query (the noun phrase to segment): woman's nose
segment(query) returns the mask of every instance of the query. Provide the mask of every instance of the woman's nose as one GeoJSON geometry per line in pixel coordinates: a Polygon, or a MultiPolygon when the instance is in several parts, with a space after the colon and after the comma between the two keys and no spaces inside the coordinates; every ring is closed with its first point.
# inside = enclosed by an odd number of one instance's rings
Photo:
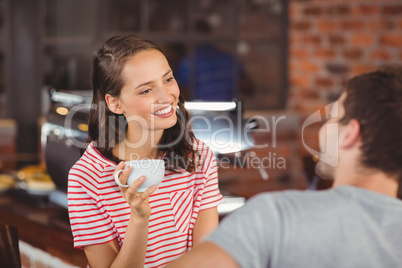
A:
{"type": "Polygon", "coordinates": [[[161,103],[169,103],[173,101],[174,97],[169,87],[166,87],[162,86],[158,91],[158,102],[161,103]]]}

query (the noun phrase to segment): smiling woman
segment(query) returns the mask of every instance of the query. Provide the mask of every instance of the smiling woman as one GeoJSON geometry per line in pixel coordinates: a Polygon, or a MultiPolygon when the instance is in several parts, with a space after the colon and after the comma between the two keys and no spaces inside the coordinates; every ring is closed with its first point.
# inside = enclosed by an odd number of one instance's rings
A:
{"type": "Polygon", "coordinates": [[[163,53],[153,42],[134,35],[123,35],[110,38],[98,52],[94,59],[93,86],[93,108],[89,116],[89,132],[90,140],[94,142],[97,149],[107,158],[115,162],[121,159],[130,160],[130,155],[134,152],[142,157],[155,157],[165,154],[175,154],[182,155],[190,171],[194,166],[194,160],[190,157],[193,152],[192,144],[194,136],[187,126],[188,115],[180,96],[180,92],[169,65],[163,53]],[[174,113],[165,120],[156,120],[164,117],[157,116],[153,113],[161,109],[166,109],[170,104],[175,112],[178,106],[181,113],[174,113]],[[126,148],[127,143],[136,148],[126,148]],[[166,146],[166,144],[173,144],[176,146],[166,146]],[[178,141],[177,137],[184,137],[178,141]],[[155,147],[159,144],[159,150],[155,147]],[[141,146],[145,144],[149,146],[141,146]]]}
{"type": "Polygon", "coordinates": [[[162,51],[152,42],[135,35],[121,35],[110,38],[98,51],[93,60],[93,97],[89,120],[89,145],[84,154],[71,169],[69,174],[68,201],[70,220],[76,248],[83,248],[91,267],[159,267],[164,265],[183,254],[218,225],[217,205],[223,200],[218,188],[216,161],[212,152],[205,144],[195,138],[189,126],[189,117],[172,71],[162,51]],[[136,179],[128,188],[120,187],[113,178],[115,173],[122,173],[118,179],[124,186],[131,171],[125,161],[140,159],[161,159],[166,163],[164,178],[159,185],[154,185],[143,192],[136,191],[147,178],[143,176],[136,179]]]}
{"type": "MultiPolygon", "coordinates": [[[[108,107],[114,114],[123,114],[127,120],[129,126],[126,135],[126,139],[131,143],[137,143],[140,139],[146,143],[153,142],[155,145],[161,138],[164,130],[173,126],[177,123],[176,109],[180,92],[169,65],[163,54],[158,50],[152,50],[146,50],[133,56],[126,62],[122,71],[122,77],[124,81],[124,85],[119,96],[113,96],[108,93],[105,96],[108,107]],[[138,117],[144,119],[139,122],[138,117]],[[150,130],[154,135],[149,135],[150,130]]],[[[116,156],[121,154],[121,159],[126,159],[130,157],[121,152],[115,151],[116,156]]],[[[147,154],[143,157],[150,157],[147,154]]]]}

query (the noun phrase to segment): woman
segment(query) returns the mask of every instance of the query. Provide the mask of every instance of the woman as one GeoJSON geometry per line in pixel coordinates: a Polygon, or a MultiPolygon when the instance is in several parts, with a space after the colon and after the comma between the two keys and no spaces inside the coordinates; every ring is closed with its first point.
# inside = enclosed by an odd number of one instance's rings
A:
{"type": "Polygon", "coordinates": [[[223,199],[218,189],[216,161],[210,149],[200,141],[195,138],[188,125],[188,116],[177,84],[165,56],[154,43],[134,35],[122,35],[110,38],[98,51],[93,60],[93,98],[89,121],[89,137],[90,143],[82,156],[70,170],[68,191],[69,213],[75,247],[84,249],[90,267],[161,267],[184,253],[218,225],[217,206],[223,199]],[[124,185],[131,170],[123,161],[148,158],[152,159],[163,158],[167,165],[164,179],[158,187],[152,186],[142,193],[135,192],[144,179],[139,177],[129,188],[120,188],[113,179],[113,174],[124,168],[119,178],[124,185]]]}

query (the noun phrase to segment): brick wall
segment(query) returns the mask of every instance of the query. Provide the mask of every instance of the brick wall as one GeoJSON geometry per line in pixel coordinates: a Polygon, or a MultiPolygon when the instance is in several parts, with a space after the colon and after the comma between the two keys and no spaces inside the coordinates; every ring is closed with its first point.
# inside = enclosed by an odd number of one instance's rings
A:
{"type": "MultiPolygon", "coordinates": [[[[382,65],[392,63],[402,63],[402,1],[398,0],[290,0],[289,7],[290,28],[289,37],[289,75],[290,85],[289,104],[288,108],[301,116],[303,122],[306,117],[321,108],[339,94],[344,88],[346,81],[352,77],[375,69],[382,65]]],[[[317,140],[317,133],[319,124],[306,128],[305,135],[306,144],[318,149],[317,140]]]]}
{"type": "MultiPolygon", "coordinates": [[[[323,108],[330,102],[336,99],[343,90],[348,80],[354,76],[374,70],[384,64],[397,63],[402,63],[402,0],[289,0],[289,93],[288,106],[285,111],[280,111],[281,115],[286,115],[286,119],[279,124],[278,145],[274,148],[252,149],[259,158],[266,158],[273,153],[286,159],[287,165],[285,169],[265,168],[270,177],[264,181],[256,168],[219,170],[222,188],[228,190],[233,193],[249,197],[259,192],[296,188],[306,189],[305,179],[314,175],[314,165],[305,145],[318,152],[318,130],[322,122],[318,122],[307,127],[302,132],[302,127],[307,117],[320,109],[323,120],[325,115],[323,108]]],[[[266,133],[262,133],[255,136],[257,143],[266,144],[270,143],[270,136],[266,133]]],[[[320,183],[324,186],[318,188],[325,188],[330,185],[324,181],[320,183]]]]}

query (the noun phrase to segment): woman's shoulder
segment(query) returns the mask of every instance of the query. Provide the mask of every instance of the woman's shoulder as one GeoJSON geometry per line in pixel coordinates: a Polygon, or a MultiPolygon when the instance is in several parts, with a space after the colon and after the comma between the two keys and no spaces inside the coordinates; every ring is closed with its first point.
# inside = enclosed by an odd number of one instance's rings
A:
{"type": "Polygon", "coordinates": [[[216,159],[214,153],[210,147],[207,144],[200,140],[196,139],[194,143],[194,150],[196,151],[196,155],[195,159],[198,164],[196,169],[200,169],[203,170],[208,169],[211,167],[211,163],[215,163],[216,159]]]}
{"type": "Polygon", "coordinates": [[[93,172],[101,174],[102,173],[106,170],[115,168],[116,164],[102,155],[93,145],[91,142],[87,147],[83,154],[79,159],[74,165],[71,170],[74,170],[84,172],[87,170],[91,170],[93,172]]]}
{"type": "Polygon", "coordinates": [[[213,153],[210,147],[204,142],[203,141],[196,138],[194,141],[193,148],[197,153],[198,154],[202,156],[205,156],[213,154],[213,153]]]}

